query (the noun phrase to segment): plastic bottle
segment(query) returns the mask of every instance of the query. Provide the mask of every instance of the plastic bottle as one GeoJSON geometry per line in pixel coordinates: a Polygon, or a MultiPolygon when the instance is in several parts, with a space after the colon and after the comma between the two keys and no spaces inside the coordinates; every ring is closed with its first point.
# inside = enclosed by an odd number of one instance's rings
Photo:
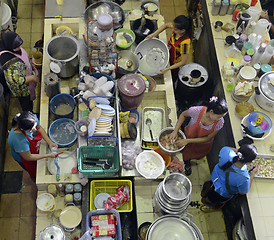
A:
{"type": "Polygon", "coordinates": [[[274,54],[274,48],[270,45],[269,44],[266,48],[266,49],[261,58],[260,61],[261,64],[267,64],[269,63],[271,59],[274,54]]]}
{"type": "Polygon", "coordinates": [[[229,7],[229,0],[222,0],[221,9],[220,7],[219,15],[222,16],[226,15],[229,7]]]}
{"type": "Polygon", "coordinates": [[[244,32],[245,28],[245,21],[242,21],[242,22],[238,27],[236,30],[236,32],[239,36],[240,35],[244,32]]]}
{"type": "Polygon", "coordinates": [[[66,194],[70,194],[73,193],[73,184],[66,184],[65,188],[65,192],[66,194]]]}
{"type": "Polygon", "coordinates": [[[228,15],[232,15],[237,4],[237,0],[230,0],[230,5],[229,5],[227,13],[228,15]]]}
{"type": "Polygon", "coordinates": [[[252,49],[253,46],[252,45],[250,42],[245,42],[242,49],[242,55],[246,55],[248,49],[252,49]]]}
{"type": "Polygon", "coordinates": [[[245,66],[250,65],[251,60],[251,56],[247,55],[246,54],[243,58],[243,59],[241,63],[242,66],[245,66]]]}
{"type": "Polygon", "coordinates": [[[238,39],[235,44],[237,48],[241,51],[244,45],[244,41],[243,41],[240,39],[238,39]]]}
{"type": "Polygon", "coordinates": [[[251,63],[252,66],[254,66],[254,64],[259,63],[262,56],[265,51],[267,45],[266,43],[262,43],[259,47],[258,49],[252,58],[251,63]]]}
{"type": "Polygon", "coordinates": [[[74,185],[74,192],[76,193],[80,193],[82,190],[82,188],[81,184],[78,183],[74,185]]]}
{"type": "Polygon", "coordinates": [[[55,198],[57,195],[57,189],[55,184],[49,184],[48,187],[48,193],[52,194],[55,198]]]}
{"type": "Polygon", "coordinates": [[[71,194],[66,194],[64,199],[65,203],[66,204],[73,203],[73,195],[71,194]]]}
{"type": "Polygon", "coordinates": [[[213,15],[211,16],[215,16],[218,15],[221,7],[221,0],[213,0],[212,10],[211,14],[213,15]]]}
{"type": "Polygon", "coordinates": [[[82,198],[81,193],[77,192],[78,193],[74,193],[73,196],[73,201],[76,206],[82,205],[81,204],[81,202],[82,198]]]}

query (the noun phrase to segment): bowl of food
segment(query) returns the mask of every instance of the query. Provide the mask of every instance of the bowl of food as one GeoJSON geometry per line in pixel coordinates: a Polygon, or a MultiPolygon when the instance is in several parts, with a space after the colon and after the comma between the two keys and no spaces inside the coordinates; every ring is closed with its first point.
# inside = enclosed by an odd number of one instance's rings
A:
{"type": "Polygon", "coordinates": [[[135,34],[132,30],[123,28],[122,28],[115,31],[117,35],[116,36],[116,45],[121,48],[123,49],[127,49],[128,48],[132,45],[135,40],[135,34]]]}
{"type": "Polygon", "coordinates": [[[245,116],[254,111],[254,107],[251,103],[247,102],[239,102],[241,103],[237,103],[235,109],[236,114],[241,118],[245,117],[245,116]]]}
{"type": "MultiPolygon", "coordinates": [[[[169,139],[169,135],[174,131],[174,127],[168,127],[163,129],[162,129],[159,134],[157,139],[158,143],[159,146],[162,152],[168,155],[170,155],[174,154],[183,150],[185,146],[181,147],[178,146],[173,142],[169,139]]],[[[186,137],[184,133],[180,130],[178,132],[178,139],[185,139],[186,137]]]]}
{"type": "Polygon", "coordinates": [[[146,178],[147,179],[155,179],[162,175],[165,169],[165,162],[161,156],[161,155],[155,152],[156,151],[145,150],[137,156],[135,163],[136,168],[139,174],[146,178]]]}

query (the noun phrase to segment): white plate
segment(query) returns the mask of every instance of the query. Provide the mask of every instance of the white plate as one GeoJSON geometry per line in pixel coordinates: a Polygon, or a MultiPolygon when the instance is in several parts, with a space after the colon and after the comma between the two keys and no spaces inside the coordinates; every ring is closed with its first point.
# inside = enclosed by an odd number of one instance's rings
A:
{"type": "Polygon", "coordinates": [[[105,98],[95,97],[94,100],[99,104],[109,105],[110,103],[110,101],[105,98]]]}
{"type": "Polygon", "coordinates": [[[65,227],[70,229],[78,226],[80,223],[82,219],[82,214],[79,208],[75,206],[67,206],[69,207],[65,207],[60,214],[60,215],[59,219],[61,224],[65,227]]]}
{"type": "Polygon", "coordinates": [[[103,104],[97,104],[96,106],[104,110],[105,111],[111,112],[115,112],[115,109],[109,105],[103,104]]]}
{"type": "Polygon", "coordinates": [[[36,200],[36,204],[37,208],[41,210],[42,211],[48,211],[52,209],[55,203],[54,199],[52,195],[48,193],[41,193],[43,194],[39,194],[36,200]]]}
{"type": "MultiPolygon", "coordinates": [[[[60,167],[60,174],[67,174],[71,173],[71,169],[74,167],[77,167],[77,159],[76,152],[72,154],[71,152],[67,151],[59,156],[58,159],[58,164],[60,167]],[[68,155],[71,154],[70,156],[68,155]]],[[[56,160],[53,158],[48,158],[47,162],[47,166],[49,171],[52,175],[55,175],[57,173],[57,169],[54,161],[56,160]]]]}
{"type": "Polygon", "coordinates": [[[112,120],[114,118],[112,117],[101,117],[96,121],[99,122],[107,122],[112,120]]]}
{"type": "Polygon", "coordinates": [[[109,136],[113,134],[110,132],[99,132],[95,131],[94,134],[94,136],[109,136]]]}
{"type": "Polygon", "coordinates": [[[94,204],[97,210],[98,209],[104,209],[103,205],[103,201],[109,199],[107,198],[111,197],[111,195],[107,193],[104,192],[102,193],[97,194],[94,200],[94,204]]]}
{"type": "Polygon", "coordinates": [[[88,127],[88,136],[92,136],[94,133],[96,126],[96,120],[97,119],[93,118],[90,123],[88,127]]]}

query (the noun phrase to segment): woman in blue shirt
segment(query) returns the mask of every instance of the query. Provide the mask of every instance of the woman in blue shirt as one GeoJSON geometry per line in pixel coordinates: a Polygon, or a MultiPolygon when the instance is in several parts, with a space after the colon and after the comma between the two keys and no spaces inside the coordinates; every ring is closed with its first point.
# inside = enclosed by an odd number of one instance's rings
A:
{"type": "Polygon", "coordinates": [[[8,143],[11,149],[11,153],[13,157],[23,168],[27,170],[31,177],[31,178],[35,178],[36,174],[36,165],[38,160],[45,158],[54,158],[56,153],[39,154],[39,149],[42,138],[46,141],[50,148],[54,147],[58,147],[58,145],[52,142],[45,131],[39,123],[39,121],[35,114],[28,111],[24,111],[24,112],[17,114],[14,118],[12,122],[12,128],[9,134],[8,139],[8,143]]]}
{"type": "Polygon", "coordinates": [[[246,164],[250,163],[255,159],[257,155],[257,151],[255,146],[251,144],[246,144],[241,146],[238,150],[234,148],[226,147],[222,148],[219,154],[219,163],[215,167],[212,173],[211,177],[211,181],[205,183],[201,194],[202,196],[202,202],[209,205],[221,206],[225,202],[237,194],[245,194],[249,191],[250,187],[255,175],[258,170],[257,164],[254,169],[250,172],[248,172],[246,164]]]}

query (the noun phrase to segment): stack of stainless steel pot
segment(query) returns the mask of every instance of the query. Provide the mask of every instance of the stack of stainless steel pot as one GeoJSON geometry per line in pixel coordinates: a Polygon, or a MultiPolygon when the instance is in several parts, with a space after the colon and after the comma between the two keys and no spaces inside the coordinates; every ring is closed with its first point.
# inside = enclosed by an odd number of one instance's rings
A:
{"type": "Polygon", "coordinates": [[[192,186],[190,180],[182,174],[178,173],[173,173],[167,176],[166,176],[164,180],[159,184],[155,193],[155,200],[160,209],[163,213],[174,214],[181,214],[185,212],[189,205],[191,200],[191,194],[192,186]]]}

